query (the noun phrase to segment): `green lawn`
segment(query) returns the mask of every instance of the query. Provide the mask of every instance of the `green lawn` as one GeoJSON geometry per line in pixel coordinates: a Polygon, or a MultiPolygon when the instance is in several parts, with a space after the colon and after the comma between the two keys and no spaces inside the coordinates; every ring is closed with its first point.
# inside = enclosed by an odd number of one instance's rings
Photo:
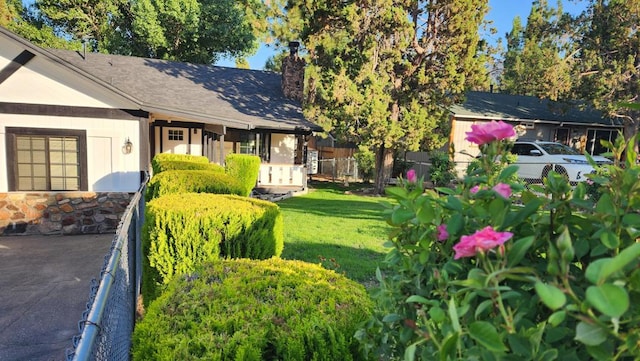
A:
{"type": "Polygon", "coordinates": [[[358,185],[347,188],[340,184],[328,182],[315,182],[310,185],[310,190],[308,194],[291,198],[278,202],[284,217],[285,229],[285,246],[281,258],[302,260],[313,263],[321,263],[324,267],[344,274],[349,278],[367,285],[375,278],[376,267],[380,266],[388,250],[383,245],[387,238],[389,228],[382,218],[382,204],[383,198],[379,197],[345,194],[346,190],[358,189],[358,185]]]}

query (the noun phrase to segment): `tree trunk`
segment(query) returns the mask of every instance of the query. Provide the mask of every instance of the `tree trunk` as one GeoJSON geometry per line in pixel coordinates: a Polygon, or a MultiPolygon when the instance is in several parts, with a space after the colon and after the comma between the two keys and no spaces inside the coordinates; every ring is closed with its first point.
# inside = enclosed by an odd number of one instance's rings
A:
{"type": "Polygon", "coordinates": [[[391,176],[393,165],[393,151],[390,149],[388,149],[383,145],[376,149],[376,158],[375,167],[376,171],[375,190],[376,194],[384,194],[384,188],[391,176]]]}

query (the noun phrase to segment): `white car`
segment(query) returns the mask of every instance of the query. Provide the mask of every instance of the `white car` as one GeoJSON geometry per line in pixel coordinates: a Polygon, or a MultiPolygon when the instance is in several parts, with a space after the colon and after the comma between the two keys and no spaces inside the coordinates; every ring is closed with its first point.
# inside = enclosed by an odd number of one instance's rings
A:
{"type": "MultiPolygon", "coordinates": [[[[519,141],[515,142],[511,152],[517,156],[517,161],[514,163],[519,166],[518,177],[527,180],[533,180],[540,181],[547,176],[550,171],[554,170],[558,173],[566,176],[571,183],[576,183],[588,179],[584,176],[594,171],[594,169],[588,162],[585,156],[581,154],[574,149],[560,143],[539,141],[519,141]]],[[[594,161],[598,164],[611,163],[610,159],[600,156],[593,156],[594,161]]]]}

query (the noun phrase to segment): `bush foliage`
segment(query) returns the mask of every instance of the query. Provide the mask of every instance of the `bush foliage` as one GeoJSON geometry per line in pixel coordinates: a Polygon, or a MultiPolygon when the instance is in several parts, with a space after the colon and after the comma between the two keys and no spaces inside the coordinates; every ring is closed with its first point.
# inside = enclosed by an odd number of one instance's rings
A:
{"type": "Polygon", "coordinates": [[[142,240],[144,258],[143,265],[143,296],[146,304],[158,295],[158,285],[165,284],[175,275],[193,271],[195,267],[205,261],[218,259],[218,257],[264,259],[281,254],[283,247],[283,220],[279,208],[275,203],[231,195],[221,195],[188,193],[162,196],[147,203],[142,240]]]}
{"type": "Polygon", "coordinates": [[[272,258],[264,261],[238,260],[222,260],[205,264],[194,272],[173,280],[164,294],[150,305],[143,320],[137,323],[133,338],[133,360],[292,360],[359,360],[363,358],[357,350],[357,341],[353,338],[357,325],[368,317],[372,304],[363,286],[341,275],[313,264],[272,258]]]}
{"type": "Polygon", "coordinates": [[[261,160],[258,156],[242,154],[228,154],[225,159],[225,165],[226,173],[237,180],[241,184],[242,192],[240,195],[249,196],[256,185],[258,178],[261,160]]]}
{"type": "MultiPolygon", "coordinates": [[[[488,139],[480,144],[481,154],[477,169],[470,171],[456,189],[442,188],[425,192],[420,183],[404,182],[401,187],[389,188],[387,193],[396,201],[386,212],[387,222],[396,229],[391,234],[392,250],[387,258],[389,272],[378,274],[380,288],[372,291],[377,307],[367,326],[357,333],[364,346],[382,360],[640,360],[640,242],[640,165],[636,164],[635,138],[625,144],[621,136],[614,144],[602,142],[611,149],[615,164],[602,166],[606,171],[588,175],[598,192],[598,197],[588,196],[586,182],[572,187],[562,175],[552,172],[542,186],[531,185],[527,187],[513,179],[517,169],[503,157],[511,146],[511,139],[498,137],[476,125],[478,139],[488,139]]],[[[599,167],[589,157],[592,167],[599,167]]]]}
{"type": "Polygon", "coordinates": [[[160,163],[170,161],[192,162],[199,163],[209,163],[208,157],[202,156],[198,156],[182,154],[160,153],[154,156],[152,160],[152,166],[153,174],[159,174],[162,170],[160,163]]]}
{"type": "Polygon", "coordinates": [[[156,167],[154,170],[154,174],[156,175],[162,172],[172,170],[206,170],[221,173],[225,173],[225,168],[219,164],[213,163],[207,163],[188,161],[161,161],[156,163],[156,167]]]}
{"type": "Polygon", "coordinates": [[[237,179],[229,175],[224,173],[206,170],[168,170],[153,176],[148,184],[145,196],[147,201],[164,195],[182,193],[203,193],[226,194],[244,195],[245,190],[237,179]]]}

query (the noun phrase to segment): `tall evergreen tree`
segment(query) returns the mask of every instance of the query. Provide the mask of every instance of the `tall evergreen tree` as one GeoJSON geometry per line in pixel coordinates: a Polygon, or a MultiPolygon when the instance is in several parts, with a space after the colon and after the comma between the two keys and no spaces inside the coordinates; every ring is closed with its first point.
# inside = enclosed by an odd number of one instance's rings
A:
{"type": "Polygon", "coordinates": [[[563,12],[560,0],[555,8],[550,7],[546,0],[535,0],[532,4],[532,8],[527,20],[527,24],[524,28],[519,17],[514,18],[512,31],[507,34],[507,48],[504,58],[504,69],[501,79],[501,88],[506,92],[513,94],[528,95],[557,100],[565,97],[570,92],[572,85],[571,71],[574,61],[573,43],[569,41],[566,24],[570,18],[563,12]]]}
{"type": "Polygon", "coordinates": [[[447,106],[460,99],[469,87],[488,80],[484,65],[484,58],[477,53],[479,38],[478,31],[487,9],[487,0],[361,0],[350,2],[289,0],[287,8],[294,23],[290,27],[300,29],[300,35],[309,57],[309,63],[306,70],[308,96],[305,107],[306,116],[344,138],[358,142],[376,151],[376,191],[382,192],[386,181],[390,176],[394,152],[400,150],[428,150],[440,147],[448,140],[449,128],[447,106]]]}
{"type": "Polygon", "coordinates": [[[640,123],[640,111],[631,107],[626,107],[623,103],[640,102],[640,0],[592,0],[590,5],[583,17],[583,31],[579,40],[580,50],[580,55],[577,67],[579,81],[575,89],[576,95],[582,99],[587,99],[597,108],[607,111],[610,115],[622,119],[625,124],[625,134],[627,138],[638,132],[640,123]]]}

